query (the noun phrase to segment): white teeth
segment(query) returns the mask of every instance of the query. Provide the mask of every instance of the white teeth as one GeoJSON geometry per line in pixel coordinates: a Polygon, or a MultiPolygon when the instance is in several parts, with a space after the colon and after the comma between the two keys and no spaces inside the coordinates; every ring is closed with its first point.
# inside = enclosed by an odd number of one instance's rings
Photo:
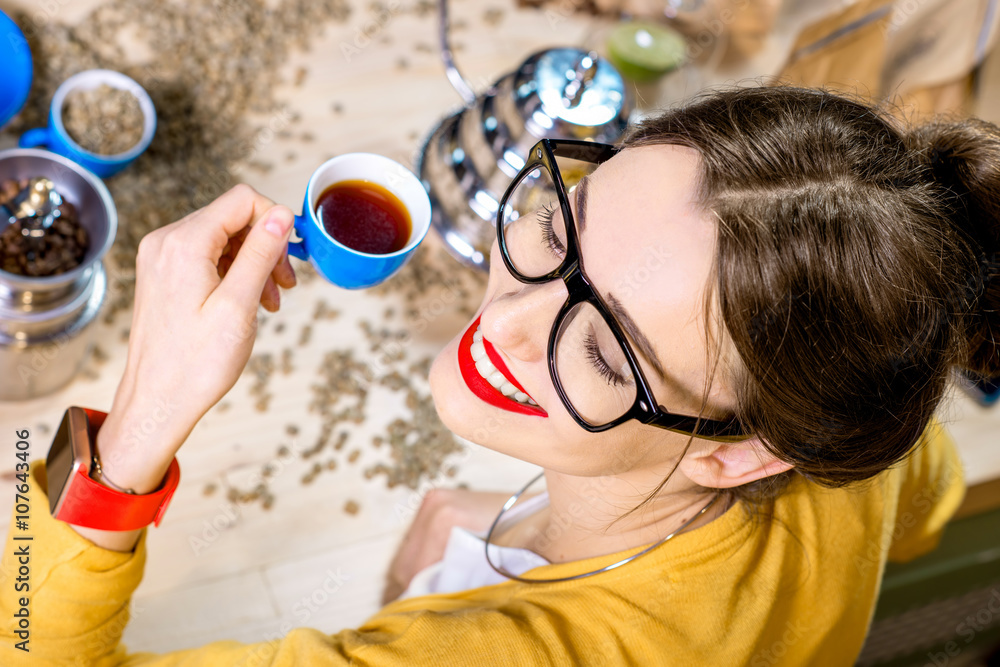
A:
{"type": "Polygon", "coordinates": [[[512,383],[493,365],[486,352],[481,332],[478,328],[473,337],[473,343],[470,348],[471,355],[475,363],[477,371],[490,385],[497,389],[504,395],[518,402],[532,406],[537,405],[527,394],[521,391],[512,383]]]}
{"type": "Polygon", "coordinates": [[[499,370],[495,370],[486,377],[487,381],[495,388],[500,389],[500,387],[507,383],[506,379],[503,375],[499,370]]]}
{"type": "Polygon", "coordinates": [[[506,397],[511,397],[519,391],[516,386],[509,382],[510,381],[506,381],[498,388],[506,397]]]}
{"type": "Polygon", "coordinates": [[[495,368],[487,358],[484,358],[476,361],[476,369],[483,378],[488,380],[490,375],[497,371],[495,368]]]}

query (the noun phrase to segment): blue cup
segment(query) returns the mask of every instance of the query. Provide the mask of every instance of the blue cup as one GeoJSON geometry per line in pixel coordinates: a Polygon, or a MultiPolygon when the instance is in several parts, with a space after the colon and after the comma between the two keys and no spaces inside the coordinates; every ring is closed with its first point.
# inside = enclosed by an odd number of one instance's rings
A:
{"type": "Polygon", "coordinates": [[[288,254],[310,263],[328,281],[345,288],[354,289],[369,287],[381,283],[402,267],[426,235],[430,225],[430,203],[426,190],[415,175],[397,162],[383,156],[366,153],[349,153],[330,159],[314,172],[307,186],[303,208],[304,214],[295,217],[295,232],[301,240],[289,242],[288,254]],[[339,242],[328,233],[316,212],[316,203],[325,190],[334,184],[349,180],[363,180],[380,185],[396,196],[408,211],[411,221],[411,232],[407,244],[400,250],[386,254],[370,254],[355,250],[339,242]]]}
{"type": "Polygon", "coordinates": [[[110,70],[87,70],[71,77],[61,84],[54,94],[49,115],[49,127],[29,130],[20,137],[19,146],[23,148],[42,146],[77,163],[103,179],[114,175],[129,165],[147,149],[153,138],[156,128],[156,114],[154,106],[148,94],[137,82],[123,74],[110,70]],[[145,126],[141,140],[128,151],[114,155],[102,155],[88,151],[75,142],[66,131],[62,120],[64,103],[68,94],[76,90],[92,90],[104,84],[122,90],[126,90],[138,99],[144,118],[145,126]]]}
{"type": "Polygon", "coordinates": [[[32,84],[32,61],[30,49],[20,28],[4,13],[0,11],[0,75],[0,128],[7,124],[22,108],[26,101],[32,84]]]}

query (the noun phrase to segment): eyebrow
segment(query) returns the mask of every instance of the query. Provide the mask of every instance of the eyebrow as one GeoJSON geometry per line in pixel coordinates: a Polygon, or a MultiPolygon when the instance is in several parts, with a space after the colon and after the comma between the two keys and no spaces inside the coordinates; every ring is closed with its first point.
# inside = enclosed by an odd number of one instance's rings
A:
{"type": "Polygon", "coordinates": [[[586,218],[587,195],[589,187],[589,183],[588,176],[584,176],[578,183],[576,187],[577,207],[577,217],[576,221],[578,229],[578,233],[582,234],[585,226],[586,218]]]}
{"type": "Polygon", "coordinates": [[[606,300],[609,308],[642,354],[657,372],[662,380],[670,384],[677,384],[670,380],[655,354],[650,341],[640,329],[620,301],[612,294],[608,294],[606,300]]]}

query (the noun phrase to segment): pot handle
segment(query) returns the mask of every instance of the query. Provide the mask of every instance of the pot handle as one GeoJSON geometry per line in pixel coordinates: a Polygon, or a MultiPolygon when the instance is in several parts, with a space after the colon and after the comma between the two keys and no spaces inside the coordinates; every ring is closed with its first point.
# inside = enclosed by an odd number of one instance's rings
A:
{"type": "Polygon", "coordinates": [[[477,100],[476,94],[469,82],[461,73],[455,64],[452,50],[449,43],[449,26],[447,0],[439,0],[439,32],[441,56],[446,72],[447,78],[463,100],[466,106],[472,106],[477,100]]]}

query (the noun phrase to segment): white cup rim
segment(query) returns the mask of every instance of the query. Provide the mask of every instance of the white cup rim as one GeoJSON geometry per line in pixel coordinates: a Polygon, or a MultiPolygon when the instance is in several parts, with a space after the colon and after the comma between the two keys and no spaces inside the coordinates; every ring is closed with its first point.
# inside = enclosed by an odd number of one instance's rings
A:
{"type": "MultiPolygon", "coordinates": [[[[393,258],[410,253],[425,237],[429,230],[431,221],[431,210],[429,197],[421,181],[412,171],[393,159],[378,154],[363,152],[355,152],[338,155],[321,164],[313,173],[307,185],[306,198],[307,209],[304,213],[319,229],[323,236],[337,246],[357,256],[384,259],[393,258]],[[422,194],[419,207],[427,211],[414,211],[414,206],[409,205],[398,189],[389,184],[377,183],[388,190],[402,202],[410,217],[411,227],[410,239],[404,247],[394,252],[381,254],[368,253],[351,248],[337,240],[327,231],[315,212],[315,183],[326,171],[342,162],[357,159],[370,159],[381,163],[386,167],[394,170],[400,177],[416,186],[422,194]],[[422,225],[422,229],[417,231],[417,217],[414,213],[421,213],[426,220],[422,225]]],[[[342,178],[331,182],[326,187],[347,180],[360,180],[376,183],[366,178],[342,178]]]]}

